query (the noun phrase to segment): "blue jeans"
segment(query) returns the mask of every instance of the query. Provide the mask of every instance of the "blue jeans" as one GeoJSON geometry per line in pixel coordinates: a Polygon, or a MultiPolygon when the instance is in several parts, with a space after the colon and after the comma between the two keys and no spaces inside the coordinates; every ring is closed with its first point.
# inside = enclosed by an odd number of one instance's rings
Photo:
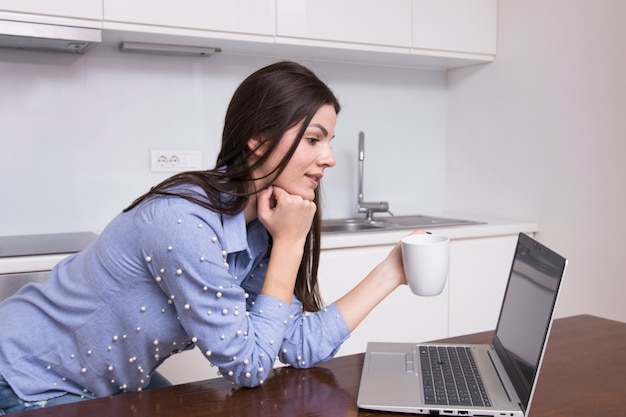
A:
{"type": "MultiPolygon", "coordinates": [[[[29,402],[23,400],[18,397],[1,375],[0,378],[0,416],[18,412],[65,404],[87,400],[88,398],[73,394],[68,393],[48,400],[29,402]]],[[[147,389],[167,386],[171,385],[168,380],[155,371],[151,376],[149,385],[147,389]]]]}

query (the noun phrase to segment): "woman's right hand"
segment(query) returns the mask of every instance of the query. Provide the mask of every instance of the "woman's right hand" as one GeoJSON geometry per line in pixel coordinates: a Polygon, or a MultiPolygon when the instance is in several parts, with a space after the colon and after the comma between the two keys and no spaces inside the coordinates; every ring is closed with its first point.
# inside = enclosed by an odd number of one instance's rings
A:
{"type": "Polygon", "coordinates": [[[312,201],[308,201],[297,195],[292,195],[277,186],[271,186],[257,195],[257,214],[258,218],[272,236],[273,242],[265,278],[261,293],[278,299],[287,304],[291,304],[295,283],[304,252],[305,243],[317,207],[312,201]]]}
{"type": "Polygon", "coordinates": [[[258,218],[271,235],[275,244],[279,241],[284,241],[289,244],[298,244],[303,248],[306,237],[311,227],[316,210],[316,206],[314,202],[303,199],[301,196],[289,194],[283,189],[276,186],[271,186],[259,193],[257,200],[257,212],[258,218]]]}

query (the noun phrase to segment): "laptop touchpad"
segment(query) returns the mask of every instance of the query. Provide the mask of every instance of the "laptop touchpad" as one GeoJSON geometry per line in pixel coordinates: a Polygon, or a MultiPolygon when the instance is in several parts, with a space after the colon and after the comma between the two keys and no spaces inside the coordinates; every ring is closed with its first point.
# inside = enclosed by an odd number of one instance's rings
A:
{"type": "Polygon", "coordinates": [[[406,372],[407,369],[406,364],[406,355],[403,353],[372,352],[370,355],[369,370],[373,371],[394,372],[406,372]]]}

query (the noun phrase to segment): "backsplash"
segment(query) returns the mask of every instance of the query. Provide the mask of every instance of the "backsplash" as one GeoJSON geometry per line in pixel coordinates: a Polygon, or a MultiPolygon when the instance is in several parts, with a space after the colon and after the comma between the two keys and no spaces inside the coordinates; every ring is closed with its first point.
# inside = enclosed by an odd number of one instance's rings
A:
{"type": "MultiPolygon", "coordinates": [[[[203,168],[212,168],[220,145],[223,116],[234,89],[250,72],[279,59],[219,54],[206,59],[120,53],[114,46],[98,45],[84,55],[19,51],[0,49],[0,189],[3,197],[0,206],[0,235],[65,232],[100,229],[135,198],[171,174],[150,172],[150,149],[186,149],[203,151],[203,168]]],[[[386,200],[395,214],[438,214],[444,208],[446,93],[446,75],[442,72],[300,60],[330,85],[342,104],[333,145],[337,165],[326,172],[323,182],[325,218],[349,217],[356,214],[358,131],[365,131],[365,198],[370,201],[386,200]]]]}

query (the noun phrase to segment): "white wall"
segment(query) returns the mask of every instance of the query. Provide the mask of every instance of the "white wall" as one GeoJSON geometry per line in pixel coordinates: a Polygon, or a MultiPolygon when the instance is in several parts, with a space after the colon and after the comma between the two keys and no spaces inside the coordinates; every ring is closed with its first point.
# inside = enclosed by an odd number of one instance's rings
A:
{"type": "MultiPolygon", "coordinates": [[[[333,87],[343,104],[334,147],[338,163],[325,177],[326,211],[329,217],[352,216],[356,190],[356,150],[358,130],[366,131],[366,198],[389,200],[392,210],[400,214],[451,211],[540,221],[539,239],[571,259],[558,314],[591,313],[626,321],[626,309],[620,300],[626,289],[623,237],[626,233],[626,50],[625,2],[618,0],[499,1],[498,57],[494,63],[460,70],[445,73],[328,63],[307,63],[333,87]]],[[[123,54],[109,46],[99,46],[82,56],[0,49],[0,235],[58,232],[99,229],[135,197],[166,176],[149,172],[149,149],[203,149],[206,167],[211,167],[219,145],[223,114],[234,88],[246,75],[272,60],[222,54],[207,59],[123,54]]]]}
{"type": "MultiPolygon", "coordinates": [[[[168,175],[149,172],[149,153],[151,149],[198,149],[204,151],[204,168],[212,167],[219,148],[224,113],[234,89],[248,74],[275,60],[222,54],[207,58],[188,58],[119,53],[114,46],[99,45],[83,55],[20,51],[0,49],[0,235],[47,233],[100,229],[116,214],[136,197],[168,175]]],[[[343,105],[334,142],[337,164],[324,179],[326,217],[349,217],[355,215],[358,131],[366,132],[365,195],[368,200],[388,200],[393,211],[400,214],[442,212],[444,204],[446,73],[303,61],[333,88],[343,105]]]]}
{"type": "Polygon", "coordinates": [[[626,307],[622,301],[626,288],[626,259],[624,255],[626,231],[626,27],[626,2],[618,0],[528,0],[524,1],[500,0],[498,17],[498,54],[495,62],[489,65],[450,71],[448,77],[448,90],[446,207],[450,210],[535,220],[541,224],[538,239],[565,255],[570,260],[557,313],[561,316],[588,313],[626,321],[626,307]]]}

